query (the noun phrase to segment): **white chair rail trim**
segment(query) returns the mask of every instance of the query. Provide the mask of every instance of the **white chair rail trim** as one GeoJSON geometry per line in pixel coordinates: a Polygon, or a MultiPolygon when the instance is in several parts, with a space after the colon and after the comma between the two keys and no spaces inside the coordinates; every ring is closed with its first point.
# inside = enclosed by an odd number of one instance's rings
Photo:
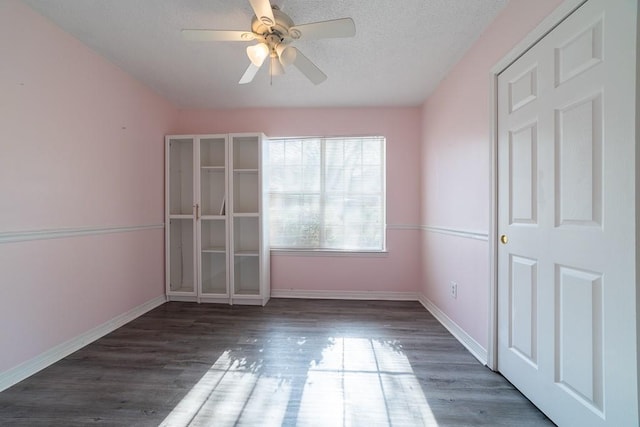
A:
{"type": "Polygon", "coordinates": [[[486,232],[471,231],[469,230],[441,227],[421,225],[421,229],[429,232],[442,234],[484,241],[488,241],[489,234],[486,232]]]}
{"type": "Polygon", "coordinates": [[[86,227],[64,228],[53,229],[32,230],[9,232],[0,232],[0,244],[5,243],[9,243],[39,240],[85,236],[105,234],[129,232],[164,228],[164,223],[152,224],[130,226],[118,226],[86,227]]]}

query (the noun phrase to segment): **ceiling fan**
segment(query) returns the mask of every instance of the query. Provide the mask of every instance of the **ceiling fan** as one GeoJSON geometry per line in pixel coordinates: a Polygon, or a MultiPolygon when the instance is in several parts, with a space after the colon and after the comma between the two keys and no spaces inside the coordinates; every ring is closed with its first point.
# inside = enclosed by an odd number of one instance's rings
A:
{"type": "Polygon", "coordinates": [[[232,30],[182,29],[182,35],[186,40],[201,41],[257,41],[257,43],[246,48],[250,63],[238,84],[250,83],[266,59],[270,57],[270,76],[284,74],[284,67],[293,65],[299,70],[313,83],[317,85],[323,82],[327,77],[319,68],[296,48],[290,44],[297,40],[351,37],[355,36],[355,24],[351,18],[345,18],[299,25],[295,25],[290,17],[283,12],[275,5],[271,5],[269,0],[249,0],[255,15],[252,19],[250,31],[232,30]]]}

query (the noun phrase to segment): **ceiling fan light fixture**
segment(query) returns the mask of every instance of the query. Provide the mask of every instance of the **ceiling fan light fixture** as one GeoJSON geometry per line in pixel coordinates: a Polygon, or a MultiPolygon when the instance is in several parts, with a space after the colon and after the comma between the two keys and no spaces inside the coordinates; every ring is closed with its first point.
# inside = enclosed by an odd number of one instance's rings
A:
{"type": "Polygon", "coordinates": [[[269,48],[266,44],[262,43],[258,43],[258,44],[246,47],[247,55],[250,60],[255,66],[260,67],[264,62],[267,56],[269,56],[269,48]]]}
{"type": "Polygon", "coordinates": [[[270,66],[271,66],[270,70],[270,74],[273,75],[277,76],[279,75],[283,75],[285,72],[283,65],[279,59],[275,54],[272,54],[270,60],[271,58],[270,66]]]}
{"type": "Polygon", "coordinates": [[[291,46],[281,44],[277,46],[276,51],[278,55],[280,61],[283,66],[286,67],[294,63],[297,55],[297,49],[291,46]]]}

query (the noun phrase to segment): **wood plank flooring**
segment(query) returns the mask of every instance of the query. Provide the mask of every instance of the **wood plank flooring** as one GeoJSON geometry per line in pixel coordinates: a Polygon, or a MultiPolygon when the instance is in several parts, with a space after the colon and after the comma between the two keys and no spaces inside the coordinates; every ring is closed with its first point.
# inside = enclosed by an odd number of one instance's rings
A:
{"type": "Polygon", "coordinates": [[[543,426],[554,425],[503,378],[480,364],[417,302],[272,299],[265,307],[235,306],[170,302],[159,307],[0,394],[0,425],[17,426],[312,426],[543,426]]]}

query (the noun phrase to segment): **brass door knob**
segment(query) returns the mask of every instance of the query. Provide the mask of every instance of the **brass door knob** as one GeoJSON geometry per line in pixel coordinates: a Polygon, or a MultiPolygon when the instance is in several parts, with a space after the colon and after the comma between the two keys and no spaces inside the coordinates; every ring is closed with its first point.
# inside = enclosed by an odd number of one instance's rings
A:
{"type": "Polygon", "coordinates": [[[508,239],[507,235],[504,235],[504,234],[500,236],[500,242],[504,244],[507,244],[508,243],[508,239]]]}

